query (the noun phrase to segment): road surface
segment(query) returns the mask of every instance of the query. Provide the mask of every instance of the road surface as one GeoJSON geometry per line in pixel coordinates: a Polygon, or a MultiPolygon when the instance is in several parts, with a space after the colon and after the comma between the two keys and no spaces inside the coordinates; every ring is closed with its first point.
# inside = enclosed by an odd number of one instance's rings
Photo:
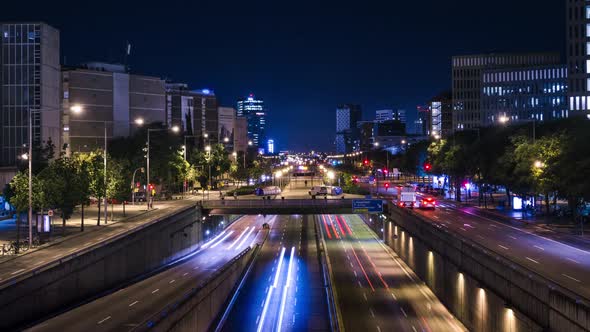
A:
{"type": "Polygon", "coordinates": [[[161,309],[167,304],[179,299],[185,293],[196,286],[249,246],[262,240],[265,231],[262,230],[263,217],[253,216],[246,216],[234,223],[203,245],[202,249],[181,263],[171,268],[139,282],[55,317],[30,329],[34,331],[126,331],[131,329],[146,320],[161,309]]]}
{"type": "Polygon", "coordinates": [[[330,324],[326,296],[321,275],[316,245],[313,216],[294,215],[269,217],[271,229],[269,237],[263,247],[258,258],[239,293],[223,327],[222,331],[330,331],[330,324]]]}
{"type": "Polygon", "coordinates": [[[459,208],[443,203],[434,211],[413,210],[414,212],[426,218],[426,219],[477,243],[498,254],[560,285],[585,298],[590,300],[590,252],[538,235],[526,230],[482,216],[477,215],[471,208],[459,208]]]}
{"type": "Polygon", "coordinates": [[[461,323],[454,318],[422,281],[399,259],[394,257],[392,252],[387,249],[357,215],[336,216],[322,215],[317,217],[321,226],[331,266],[337,298],[337,303],[340,307],[343,324],[346,331],[466,331],[461,323]]]}

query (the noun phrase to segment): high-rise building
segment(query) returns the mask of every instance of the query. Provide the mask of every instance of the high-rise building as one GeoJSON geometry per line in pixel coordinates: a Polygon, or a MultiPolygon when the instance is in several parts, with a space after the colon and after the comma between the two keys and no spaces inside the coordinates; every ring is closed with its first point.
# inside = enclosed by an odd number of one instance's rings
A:
{"type": "Polygon", "coordinates": [[[234,132],[234,151],[241,152],[246,152],[248,148],[248,126],[247,119],[243,117],[238,117],[235,119],[234,132]]]}
{"type": "Polygon", "coordinates": [[[572,115],[581,114],[587,114],[590,109],[590,6],[590,2],[583,0],[566,0],[566,41],[568,89],[567,93],[569,110],[572,111],[572,115]]]}
{"type": "Polygon", "coordinates": [[[213,91],[208,89],[203,89],[199,90],[190,91],[193,98],[194,112],[194,136],[206,138],[205,140],[207,144],[215,144],[221,142],[218,135],[219,130],[218,121],[218,108],[217,99],[213,91]]]}
{"type": "Polygon", "coordinates": [[[237,117],[246,117],[248,124],[248,138],[253,141],[253,146],[263,149],[265,148],[266,138],[266,120],[267,112],[264,105],[264,101],[261,99],[256,99],[252,93],[246,98],[240,99],[237,104],[237,117]]]}
{"type": "Polygon", "coordinates": [[[129,74],[123,65],[94,62],[89,62],[79,67],[73,68],[63,68],[62,72],[63,108],[63,124],[62,141],[67,147],[66,153],[80,151],[85,152],[90,151],[103,147],[106,126],[107,139],[129,136],[134,128],[136,119],[142,119],[144,123],[166,123],[166,99],[165,81],[157,77],[129,74]],[[83,110],[79,114],[69,111],[72,106],[79,106],[83,110]]]}
{"type": "Polygon", "coordinates": [[[394,111],[390,109],[387,109],[383,110],[377,110],[376,113],[375,121],[380,122],[388,121],[393,120],[394,115],[394,111]]]}
{"type": "Polygon", "coordinates": [[[336,151],[339,153],[348,153],[359,149],[360,142],[359,131],[357,124],[362,119],[362,113],[360,105],[349,104],[338,105],[336,112],[336,151]]]}
{"type": "Polygon", "coordinates": [[[231,107],[218,107],[218,125],[219,131],[218,136],[220,141],[229,151],[233,151],[234,133],[235,124],[236,116],[236,110],[231,107]]]}
{"type": "Polygon", "coordinates": [[[480,127],[485,125],[485,116],[482,111],[482,98],[483,72],[487,70],[517,68],[525,68],[533,66],[554,65],[559,64],[560,58],[559,54],[555,53],[528,53],[526,54],[497,54],[456,56],[452,58],[452,79],[453,83],[452,88],[453,112],[453,130],[467,130],[480,127]]]}
{"type": "Polygon", "coordinates": [[[406,111],[402,109],[394,110],[390,109],[386,109],[384,110],[377,110],[376,112],[376,116],[375,120],[378,122],[388,121],[395,120],[400,121],[405,124],[406,122],[406,111]]]}
{"type": "Polygon", "coordinates": [[[182,128],[183,132],[190,136],[194,135],[193,121],[194,117],[194,102],[192,93],[189,89],[187,84],[166,82],[165,86],[166,90],[166,122],[169,127],[178,126],[182,128]]]}
{"type": "Polygon", "coordinates": [[[274,154],[275,148],[275,144],[273,139],[268,139],[267,144],[267,154],[274,154]]]}
{"type": "Polygon", "coordinates": [[[451,91],[444,91],[429,101],[430,117],[430,133],[432,136],[447,137],[453,132],[452,123],[452,95],[451,91]]]}
{"type": "Polygon", "coordinates": [[[0,23],[0,167],[7,169],[16,167],[19,156],[26,152],[29,140],[29,115],[32,114],[32,128],[33,148],[39,147],[45,142],[51,140],[58,150],[61,146],[60,85],[60,34],[58,30],[42,22],[24,22],[22,23],[0,23]]]}
{"type": "Polygon", "coordinates": [[[497,124],[502,118],[506,117],[513,123],[530,120],[543,121],[568,117],[567,92],[567,70],[565,65],[551,65],[520,68],[485,70],[482,77],[482,98],[481,107],[483,117],[482,121],[484,126],[497,124]]]}

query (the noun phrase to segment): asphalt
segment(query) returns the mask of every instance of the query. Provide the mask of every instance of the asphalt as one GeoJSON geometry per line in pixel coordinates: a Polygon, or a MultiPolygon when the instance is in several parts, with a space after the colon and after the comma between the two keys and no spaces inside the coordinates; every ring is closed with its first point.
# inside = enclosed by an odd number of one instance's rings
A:
{"type": "Polygon", "coordinates": [[[536,273],[586,299],[590,299],[590,252],[543,236],[538,235],[533,232],[474,213],[471,208],[457,208],[450,204],[443,203],[434,211],[424,210],[414,210],[413,213],[417,213],[431,222],[445,228],[479,244],[491,251],[536,273]]]}
{"type": "Polygon", "coordinates": [[[322,215],[317,217],[320,224],[326,245],[334,280],[334,285],[345,331],[466,331],[463,325],[451,315],[424,283],[398,258],[382,244],[358,216],[354,215],[335,216],[331,215],[322,215]]]}
{"type": "Polygon", "coordinates": [[[238,295],[225,323],[221,331],[330,331],[330,324],[325,291],[323,286],[314,231],[313,216],[292,215],[269,217],[271,229],[269,236],[242,288],[238,291],[238,295]]]}
{"type": "Polygon", "coordinates": [[[261,241],[265,233],[262,229],[263,219],[257,216],[246,216],[235,222],[202,246],[200,250],[182,262],[162,272],[103,297],[57,316],[31,328],[30,331],[128,331],[146,321],[169,303],[179,299],[187,292],[198,285],[249,246],[261,241]]]}

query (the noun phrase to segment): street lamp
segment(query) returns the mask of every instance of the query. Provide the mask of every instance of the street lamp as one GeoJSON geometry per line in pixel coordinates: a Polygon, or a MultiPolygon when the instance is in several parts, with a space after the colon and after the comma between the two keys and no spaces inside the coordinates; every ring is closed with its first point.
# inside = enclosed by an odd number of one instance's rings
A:
{"type": "MultiPolygon", "coordinates": [[[[104,217],[105,225],[108,221],[108,209],[107,202],[108,204],[107,193],[107,156],[108,152],[107,147],[108,149],[107,142],[107,120],[103,121],[88,121],[89,122],[95,122],[99,123],[102,122],[104,125],[104,131],[103,164],[103,169],[104,175],[103,179],[104,193],[103,192],[104,217]]],[[[76,114],[81,114],[84,110],[83,105],[75,104],[70,107],[70,111],[76,114]]],[[[99,219],[98,222],[99,224],[99,219]]]]}
{"type": "Polygon", "coordinates": [[[229,142],[229,138],[228,137],[224,137],[224,142],[227,143],[229,142]]]}
{"type": "MultiPolygon", "coordinates": [[[[150,187],[150,132],[165,131],[168,129],[166,128],[158,128],[160,129],[152,128],[147,128],[147,153],[146,160],[147,158],[146,167],[146,190],[147,194],[146,195],[146,200],[147,208],[149,211],[150,207],[151,192],[150,187]]],[[[174,126],[170,129],[176,133],[180,131],[179,126],[174,126]]],[[[135,119],[135,123],[140,124],[138,123],[143,123],[143,119],[135,119]]]]}
{"type": "MultiPolygon", "coordinates": [[[[212,186],[211,171],[211,147],[212,146],[208,145],[206,147],[205,145],[205,150],[207,153],[208,172],[209,176],[209,186],[208,190],[211,190],[212,186]]],[[[207,135],[206,133],[205,135],[207,135]]]]}
{"type": "Polygon", "coordinates": [[[253,144],[253,143],[250,139],[248,142],[249,147],[250,146],[254,145],[253,144]]]}
{"type": "Polygon", "coordinates": [[[542,161],[538,160],[537,159],[534,163],[534,167],[539,169],[544,167],[545,165],[542,161]]]}

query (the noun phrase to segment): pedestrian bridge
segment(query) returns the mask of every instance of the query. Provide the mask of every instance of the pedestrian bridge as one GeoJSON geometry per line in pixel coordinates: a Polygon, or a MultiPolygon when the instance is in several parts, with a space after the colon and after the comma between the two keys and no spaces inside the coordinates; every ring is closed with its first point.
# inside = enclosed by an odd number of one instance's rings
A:
{"type": "Polygon", "coordinates": [[[353,214],[353,199],[284,199],[264,200],[260,199],[252,200],[240,200],[226,199],[224,200],[213,200],[201,201],[199,204],[206,213],[212,215],[241,214],[263,214],[272,215],[311,214],[353,214]]]}

